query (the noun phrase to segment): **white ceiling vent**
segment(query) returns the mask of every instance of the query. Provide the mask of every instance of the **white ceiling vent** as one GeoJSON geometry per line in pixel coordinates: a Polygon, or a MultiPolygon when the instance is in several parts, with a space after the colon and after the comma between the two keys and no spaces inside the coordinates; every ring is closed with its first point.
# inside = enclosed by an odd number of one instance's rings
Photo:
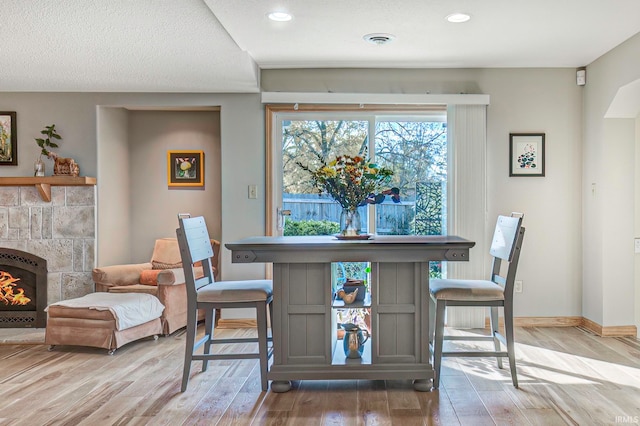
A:
{"type": "Polygon", "coordinates": [[[381,45],[386,44],[394,40],[395,36],[391,34],[385,33],[371,33],[373,34],[368,34],[364,36],[363,37],[364,40],[374,44],[381,45]]]}

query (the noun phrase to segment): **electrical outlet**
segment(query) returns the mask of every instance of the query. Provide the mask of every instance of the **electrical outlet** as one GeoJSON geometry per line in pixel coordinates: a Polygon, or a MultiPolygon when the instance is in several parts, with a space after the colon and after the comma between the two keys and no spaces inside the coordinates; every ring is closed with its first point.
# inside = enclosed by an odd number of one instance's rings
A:
{"type": "Polygon", "coordinates": [[[257,199],[257,185],[253,184],[248,186],[248,198],[251,199],[257,199]]]}
{"type": "Polygon", "coordinates": [[[635,237],[634,242],[635,253],[640,253],[640,238],[636,238],[635,237]]]}
{"type": "Polygon", "coordinates": [[[522,293],[523,289],[523,281],[521,280],[516,280],[514,286],[514,292],[517,293],[522,293]]]}

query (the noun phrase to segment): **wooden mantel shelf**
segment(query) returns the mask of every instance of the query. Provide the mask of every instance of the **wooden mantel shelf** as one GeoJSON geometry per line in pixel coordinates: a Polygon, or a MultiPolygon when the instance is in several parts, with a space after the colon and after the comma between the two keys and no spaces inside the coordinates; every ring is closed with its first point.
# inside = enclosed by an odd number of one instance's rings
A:
{"type": "Polygon", "coordinates": [[[51,202],[51,186],[85,186],[96,185],[97,181],[95,177],[52,176],[46,176],[44,177],[0,177],[0,186],[29,186],[34,185],[38,191],[42,199],[47,202],[51,202]]]}

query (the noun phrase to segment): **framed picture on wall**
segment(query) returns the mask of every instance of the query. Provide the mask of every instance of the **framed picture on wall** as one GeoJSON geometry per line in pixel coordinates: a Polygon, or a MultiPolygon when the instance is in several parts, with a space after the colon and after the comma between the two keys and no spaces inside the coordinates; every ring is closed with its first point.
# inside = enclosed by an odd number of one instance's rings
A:
{"type": "Polygon", "coordinates": [[[0,165],[18,165],[17,158],[17,140],[16,117],[16,112],[0,112],[0,165]]]}
{"type": "Polygon", "coordinates": [[[528,176],[535,177],[541,177],[545,176],[545,133],[510,133],[509,140],[509,176],[514,177],[524,177],[528,176]]]}
{"type": "Polygon", "coordinates": [[[168,187],[195,187],[204,186],[204,152],[196,150],[182,150],[178,151],[167,151],[168,187]]]}

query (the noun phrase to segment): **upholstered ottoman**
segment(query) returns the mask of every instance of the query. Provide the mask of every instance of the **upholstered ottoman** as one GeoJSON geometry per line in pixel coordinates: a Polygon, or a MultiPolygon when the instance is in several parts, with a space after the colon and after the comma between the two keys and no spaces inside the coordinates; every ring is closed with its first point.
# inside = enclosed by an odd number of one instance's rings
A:
{"type": "Polygon", "coordinates": [[[79,298],[66,300],[49,305],[46,309],[48,317],[45,335],[45,343],[51,345],[50,350],[57,345],[72,345],[104,348],[109,350],[109,354],[113,354],[116,349],[129,342],[150,336],[156,336],[162,332],[162,326],[160,318],[164,309],[157,297],[147,294],[134,293],[118,294],[100,292],[87,295],[79,298]]]}

